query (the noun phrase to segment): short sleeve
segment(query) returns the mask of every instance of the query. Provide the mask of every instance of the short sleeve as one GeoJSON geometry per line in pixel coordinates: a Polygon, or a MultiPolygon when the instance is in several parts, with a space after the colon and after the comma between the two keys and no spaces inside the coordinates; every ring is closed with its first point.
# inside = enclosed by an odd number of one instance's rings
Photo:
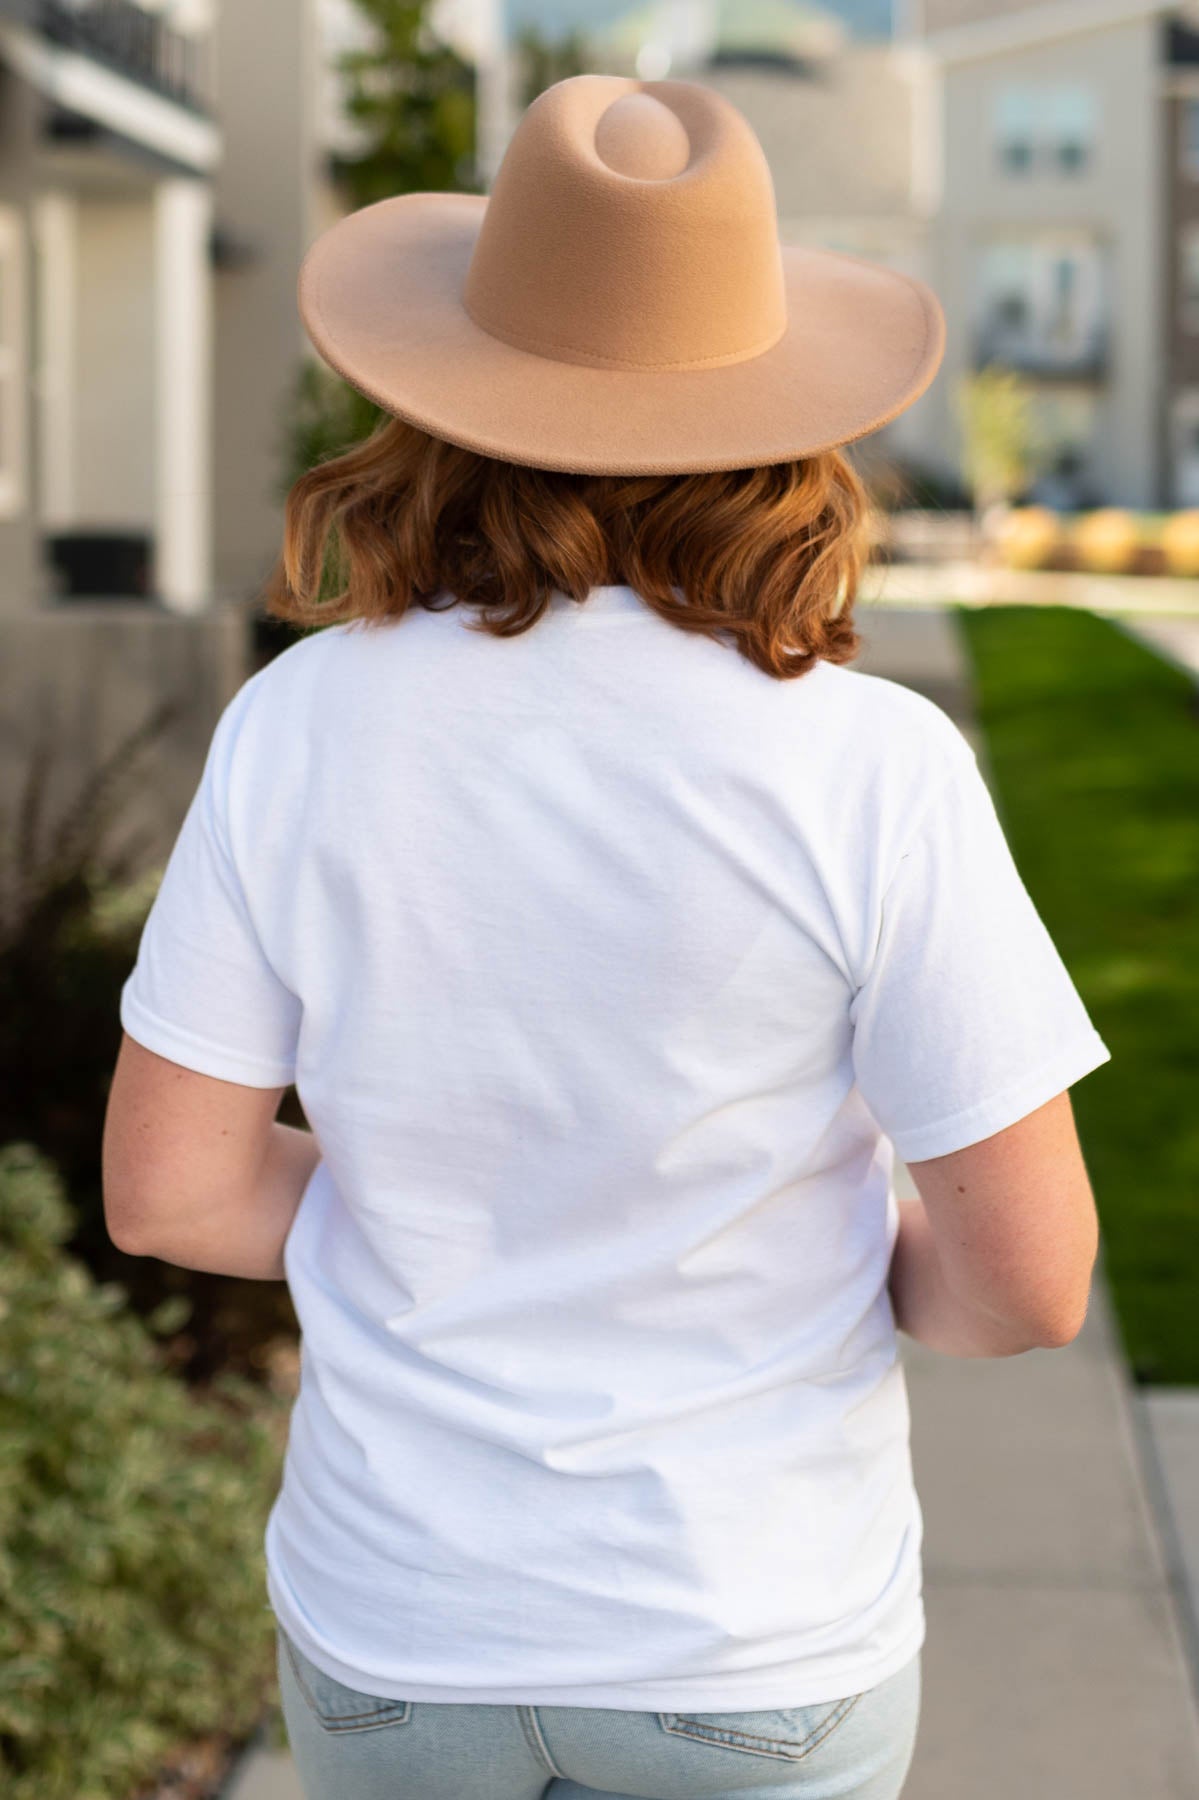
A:
{"type": "Polygon", "coordinates": [[[119,1012],[123,1030],[146,1048],[197,1072],[251,1087],[287,1086],[293,1081],[301,1004],[272,967],[261,944],[230,847],[227,808],[228,786],[239,721],[248,689],[247,683],[226,707],[213,734],[201,778],[175,842],[141,936],[135,966],[121,990],[119,1012]]]}
{"type": "Polygon", "coordinates": [[[969,746],[964,747],[914,828],[884,891],[871,965],[851,1003],[856,1083],[873,1116],[904,1161],[922,1160],[965,1148],[1013,1124],[1111,1058],[1019,874],[985,781],[969,746]]]}

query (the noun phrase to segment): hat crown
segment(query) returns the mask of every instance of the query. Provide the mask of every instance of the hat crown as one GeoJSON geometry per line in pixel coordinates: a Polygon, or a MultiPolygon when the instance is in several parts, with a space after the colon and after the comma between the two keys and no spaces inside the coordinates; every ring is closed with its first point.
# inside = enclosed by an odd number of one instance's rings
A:
{"type": "Polygon", "coordinates": [[[718,93],[693,83],[582,74],[547,89],[522,116],[498,171],[467,272],[462,301],[476,326],[509,344],[560,361],[613,369],[687,369],[744,361],[772,347],[787,329],[787,305],[771,175],[759,143],[743,116],[718,93]]]}
{"type": "Polygon", "coordinates": [[[635,179],[650,180],[668,179],[681,173],[690,161],[691,145],[685,126],[676,113],[648,93],[632,93],[614,100],[600,116],[595,129],[595,149],[601,160],[616,173],[635,179]]]}

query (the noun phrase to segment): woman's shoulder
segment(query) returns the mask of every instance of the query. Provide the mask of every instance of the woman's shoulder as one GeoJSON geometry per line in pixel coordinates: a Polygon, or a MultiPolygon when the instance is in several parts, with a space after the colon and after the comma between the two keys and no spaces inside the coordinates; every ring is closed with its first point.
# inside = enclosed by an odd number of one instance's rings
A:
{"type": "Polygon", "coordinates": [[[304,691],[327,687],[334,664],[343,657],[362,631],[359,620],[316,628],[306,633],[275,653],[243,682],[233,700],[240,710],[261,712],[289,708],[304,691]]]}
{"type": "Polygon", "coordinates": [[[953,716],[929,695],[900,681],[851,666],[821,661],[817,666],[821,694],[830,712],[840,720],[846,733],[865,750],[893,756],[900,748],[949,761],[974,758],[973,748],[953,716]]]}
{"type": "Polygon", "coordinates": [[[322,663],[343,653],[346,647],[358,639],[365,628],[361,620],[352,620],[315,628],[306,632],[272,655],[270,659],[251,679],[265,685],[284,684],[322,663]]]}
{"type": "Polygon", "coordinates": [[[293,763],[300,746],[310,737],[312,721],[320,717],[337,685],[333,663],[342,656],[350,633],[349,626],[335,625],[305,634],[274,655],[241,683],[224,705],[213,734],[213,753],[217,761],[234,759],[242,769],[260,767],[278,768],[280,743],[287,743],[293,763]]]}

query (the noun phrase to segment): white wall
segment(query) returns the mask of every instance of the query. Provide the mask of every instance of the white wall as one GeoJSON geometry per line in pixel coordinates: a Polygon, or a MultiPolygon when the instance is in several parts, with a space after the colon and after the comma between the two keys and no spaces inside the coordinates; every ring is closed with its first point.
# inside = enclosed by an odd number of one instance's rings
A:
{"type": "Polygon", "coordinates": [[[343,105],[345,82],[337,64],[344,53],[369,47],[375,40],[375,33],[370,21],[352,0],[318,0],[315,18],[316,41],[318,58],[316,131],[323,146],[351,157],[361,149],[363,140],[360,128],[345,116],[343,105]]]}
{"type": "Polygon", "coordinates": [[[74,367],[78,376],[74,399],[75,424],[74,513],[77,526],[152,531],[154,524],[155,398],[154,394],[155,284],[154,213],[149,199],[123,199],[82,198],[77,209],[77,290],[74,367]]]}
{"type": "Polygon", "coordinates": [[[244,254],[244,260],[217,271],[215,293],[216,343],[214,504],[217,590],[240,597],[256,589],[271,569],[282,539],[281,462],[282,408],[309,347],[296,308],[296,283],[302,257],[324,220],[319,210],[327,150],[318,127],[323,48],[319,0],[228,0],[218,19],[218,82],[224,149],[216,187],[216,219],[244,254]]]}

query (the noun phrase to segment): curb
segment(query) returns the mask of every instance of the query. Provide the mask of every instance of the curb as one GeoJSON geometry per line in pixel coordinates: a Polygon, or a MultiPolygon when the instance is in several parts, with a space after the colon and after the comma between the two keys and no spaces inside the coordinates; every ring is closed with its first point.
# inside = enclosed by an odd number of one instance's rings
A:
{"type": "Polygon", "coordinates": [[[1191,1570],[1199,1567],[1199,1542],[1188,1543],[1180,1474],[1166,1450],[1163,1431],[1154,1411],[1156,1400],[1184,1396],[1192,1397],[1193,1415],[1191,1430],[1199,1442],[1199,1389],[1129,1384],[1129,1413],[1145,1484],[1157,1528],[1171,1597],[1190,1674],[1197,1710],[1199,1706],[1199,1587],[1191,1570]]]}
{"type": "Polygon", "coordinates": [[[1112,615],[1109,621],[1125,635],[1176,668],[1194,682],[1199,682],[1199,626],[1191,627],[1188,634],[1195,640],[1185,648],[1180,643],[1177,623],[1163,619],[1139,619],[1112,615]]]}
{"type": "Polygon", "coordinates": [[[1190,1723],[1199,1755],[1199,1637],[1187,1574],[1186,1559],[1166,1471],[1146,1401],[1147,1389],[1136,1381],[1125,1350],[1113,1288],[1108,1274],[1106,1245],[1102,1235],[1093,1279],[1102,1289],[1102,1328],[1106,1343],[1108,1374],[1117,1394],[1117,1413],[1126,1436],[1127,1453],[1137,1484],[1142,1511],[1158,1564],[1175,1646],[1190,1704],[1190,1723]]]}

